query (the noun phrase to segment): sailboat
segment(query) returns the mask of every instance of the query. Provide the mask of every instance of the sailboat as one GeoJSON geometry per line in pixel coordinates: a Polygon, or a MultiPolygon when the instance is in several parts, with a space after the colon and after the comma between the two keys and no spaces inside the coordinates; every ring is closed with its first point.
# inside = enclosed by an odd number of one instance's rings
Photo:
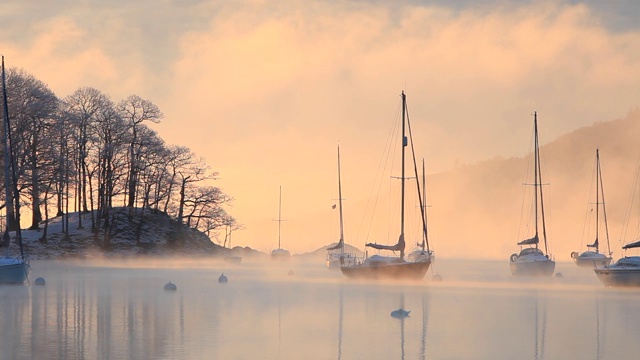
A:
{"type": "Polygon", "coordinates": [[[0,283],[23,283],[27,279],[29,268],[29,262],[24,250],[22,240],[20,228],[19,194],[17,190],[15,164],[11,150],[11,131],[6,88],[6,84],[4,60],[4,56],[2,56],[2,91],[4,131],[3,135],[4,151],[5,195],[6,206],[5,207],[6,214],[5,231],[3,236],[2,245],[6,247],[6,252],[3,257],[0,257],[0,283]],[[15,233],[20,252],[19,256],[12,256],[9,251],[10,243],[9,225],[10,221],[10,212],[7,210],[14,205],[15,219],[17,225],[15,233]],[[15,204],[11,203],[15,199],[15,204]]]}
{"type": "MultiPolygon", "coordinates": [[[[432,250],[427,249],[428,239],[428,231],[423,231],[421,242],[416,244],[417,248],[408,255],[408,259],[412,261],[418,261],[422,259],[430,259],[432,263],[435,261],[435,256],[432,250]]],[[[423,158],[422,165],[422,195],[423,193],[422,202],[422,208],[426,207],[426,180],[424,160],[423,158]]],[[[426,209],[420,212],[423,217],[422,222],[427,225],[427,216],[426,209]]]]}
{"type": "Polygon", "coordinates": [[[231,235],[232,231],[230,229],[230,225],[227,225],[225,237],[228,240],[229,246],[227,254],[224,259],[226,263],[231,263],[238,264],[242,262],[242,257],[238,255],[233,255],[233,248],[231,244],[231,235]]]}
{"type": "Polygon", "coordinates": [[[555,263],[550,257],[547,249],[546,226],[545,222],[541,172],[537,123],[537,113],[534,111],[534,182],[533,184],[535,192],[534,196],[535,228],[535,233],[533,237],[518,242],[517,245],[521,246],[521,250],[519,254],[512,254],[510,258],[510,267],[512,275],[539,276],[550,276],[554,273],[555,267],[555,263]],[[539,247],[539,222],[541,222],[545,253],[539,247]]]}
{"type": "Polygon", "coordinates": [[[609,265],[612,259],[611,256],[610,250],[608,256],[599,252],[599,229],[600,205],[602,205],[602,212],[605,229],[605,234],[607,242],[607,246],[609,247],[609,238],[604,197],[604,191],[602,183],[602,177],[600,164],[599,149],[596,149],[596,194],[595,229],[595,241],[591,244],[587,244],[587,250],[582,253],[574,252],[571,253],[571,257],[579,267],[589,267],[594,268],[600,266],[609,265]]]}
{"type": "MultiPolygon", "coordinates": [[[[593,269],[599,280],[606,286],[640,286],[640,256],[625,256],[614,263],[597,267],[593,269]]],[[[632,249],[640,248],[640,241],[636,235],[636,240],[627,244],[622,247],[624,251],[632,249]]],[[[632,209],[636,206],[632,200],[628,214],[627,225],[628,228],[631,217],[632,209]]],[[[638,180],[639,172],[636,170],[636,182],[634,186],[638,186],[638,180]]],[[[633,194],[637,193],[637,188],[632,191],[633,194]]]]}
{"type": "MultiPolygon", "coordinates": [[[[625,256],[613,264],[603,266],[594,268],[594,271],[601,282],[606,286],[640,286],[640,256],[625,256]]],[[[640,241],[636,241],[622,247],[625,250],[636,248],[640,248],[640,241]]]]}
{"type": "MultiPolygon", "coordinates": [[[[405,279],[418,280],[424,277],[431,263],[430,258],[421,259],[415,262],[407,261],[404,256],[405,246],[404,222],[405,214],[405,149],[408,144],[408,139],[405,134],[407,125],[409,130],[409,137],[411,138],[412,152],[413,154],[413,140],[411,136],[411,128],[409,123],[407,113],[406,96],[403,90],[401,94],[402,104],[402,137],[401,152],[402,160],[401,191],[400,224],[400,234],[397,244],[393,245],[385,245],[374,243],[368,243],[364,245],[374,249],[396,251],[400,252],[399,256],[386,256],[374,255],[365,259],[362,263],[341,266],[341,271],[343,275],[349,278],[366,279],[405,279]]],[[[421,211],[424,211],[420,194],[420,189],[419,182],[417,179],[418,192],[418,196],[420,200],[421,211]]],[[[414,165],[414,169],[417,170],[415,166],[415,153],[413,157],[414,165]]],[[[426,226],[423,222],[423,230],[426,231],[426,226]]]]}
{"type": "Polygon", "coordinates": [[[343,225],[343,218],[342,195],[341,187],[340,164],[340,149],[338,145],[338,181],[339,211],[340,233],[340,238],[337,244],[328,248],[327,249],[326,263],[328,268],[333,269],[337,269],[344,265],[355,265],[358,260],[354,253],[345,252],[344,234],[343,225]]]}
{"type": "Polygon", "coordinates": [[[281,224],[283,220],[281,218],[281,202],[282,194],[281,187],[280,185],[279,198],[279,213],[277,221],[278,221],[278,248],[271,251],[271,259],[274,260],[286,261],[290,259],[290,254],[288,250],[281,248],[281,224]]]}

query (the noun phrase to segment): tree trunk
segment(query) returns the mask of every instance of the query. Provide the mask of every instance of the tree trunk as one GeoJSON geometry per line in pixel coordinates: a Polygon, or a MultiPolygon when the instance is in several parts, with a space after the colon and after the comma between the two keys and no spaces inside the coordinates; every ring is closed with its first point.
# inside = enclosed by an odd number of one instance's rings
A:
{"type": "Polygon", "coordinates": [[[39,241],[45,244],[47,243],[48,223],[48,193],[49,195],[48,188],[46,192],[45,190],[44,205],[45,215],[43,233],[39,241]]]}
{"type": "Polygon", "coordinates": [[[31,178],[32,184],[31,183],[32,207],[32,222],[29,230],[37,230],[42,219],[42,215],[40,207],[40,192],[39,173],[37,164],[38,158],[36,149],[38,144],[37,137],[34,133],[34,141],[31,148],[31,168],[32,174],[31,178]]]}

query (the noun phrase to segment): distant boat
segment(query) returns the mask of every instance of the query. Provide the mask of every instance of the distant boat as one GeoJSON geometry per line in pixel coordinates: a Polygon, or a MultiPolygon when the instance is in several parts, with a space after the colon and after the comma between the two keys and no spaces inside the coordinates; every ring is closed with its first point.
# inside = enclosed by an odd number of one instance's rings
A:
{"type": "Polygon", "coordinates": [[[238,264],[242,262],[242,257],[240,256],[227,256],[224,258],[225,262],[229,263],[233,263],[238,264]]]}
{"type": "Polygon", "coordinates": [[[602,179],[599,152],[599,148],[596,151],[596,183],[595,236],[595,241],[591,244],[587,244],[587,250],[582,253],[574,252],[571,253],[571,257],[579,267],[588,267],[593,268],[601,266],[609,265],[612,259],[610,250],[608,256],[599,252],[599,240],[600,206],[601,205],[607,245],[609,249],[609,238],[605,205],[604,196],[604,189],[602,183],[602,179]]]}
{"type": "Polygon", "coordinates": [[[346,253],[344,240],[343,219],[342,194],[341,188],[340,165],[340,149],[338,145],[338,190],[340,233],[340,238],[337,244],[328,248],[327,247],[326,263],[328,268],[333,269],[338,269],[343,266],[355,265],[359,261],[355,253],[346,253]]]}
{"type": "Polygon", "coordinates": [[[290,258],[290,254],[288,250],[281,248],[281,224],[283,220],[281,218],[281,201],[282,195],[281,187],[280,185],[279,200],[279,213],[277,221],[278,221],[278,248],[271,251],[271,260],[288,261],[290,258]]]}
{"type": "Polygon", "coordinates": [[[10,121],[8,109],[4,60],[4,56],[2,56],[2,89],[4,132],[3,136],[4,152],[4,156],[5,202],[5,210],[7,218],[5,230],[2,241],[2,245],[8,249],[2,258],[0,256],[0,283],[24,283],[28,276],[29,266],[28,256],[24,252],[20,227],[20,205],[16,183],[17,179],[14,160],[11,148],[12,143],[10,121]],[[16,256],[10,254],[9,250],[10,244],[9,224],[10,214],[8,210],[12,204],[15,214],[15,221],[17,225],[16,232],[16,240],[19,246],[20,254],[16,256]],[[15,200],[14,204],[11,202],[15,200]]]}
{"type": "Polygon", "coordinates": [[[555,263],[548,254],[547,245],[546,229],[542,185],[542,181],[540,165],[539,147],[537,123],[537,113],[534,111],[534,179],[533,184],[535,193],[533,209],[535,220],[535,233],[533,237],[521,241],[517,243],[521,248],[520,254],[512,254],[510,258],[510,267],[512,275],[537,276],[550,276],[554,273],[555,267],[555,263]],[[539,248],[539,218],[541,221],[542,231],[542,235],[544,243],[545,253],[539,248]],[[521,247],[527,246],[525,249],[521,247]]]}
{"type": "MultiPolygon", "coordinates": [[[[413,149],[413,139],[411,135],[411,130],[407,115],[406,95],[403,91],[401,94],[402,104],[402,142],[401,146],[402,160],[401,191],[400,232],[398,243],[394,245],[385,245],[373,243],[367,243],[365,246],[381,250],[399,251],[399,256],[385,256],[375,255],[367,258],[361,263],[350,265],[341,266],[341,270],[344,275],[349,278],[364,279],[392,279],[396,280],[407,279],[416,280],[423,279],[431,263],[429,258],[414,262],[405,260],[404,252],[405,248],[404,220],[405,214],[405,149],[408,144],[408,139],[405,134],[407,124],[409,128],[409,135],[411,138],[412,151],[413,149]]],[[[413,158],[415,170],[415,155],[413,158]]],[[[417,181],[418,187],[419,194],[419,181],[417,181]]],[[[419,195],[420,202],[422,202],[421,196],[419,195]]],[[[423,229],[427,228],[423,223],[423,229]]],[[[423,212],[424,207],[420,206],[423,212]]]]}
{"type": "Polygon", "coordinates": [[[226,263],[231,263],[238,264],[242,262],[242,257],[237,255],[232,255],[232,251],[233,251],[231,243],[231,232],[229,224],[227,227],[226,237],[224,237],[228,240],[229,248],[227,254],[224,259],[226,263]]]}
{"type": "Polygon", "coordinates": [[[411,252],[408,256],[409,260],[414,262],[419,261],[425,259],[430,259],[432,264],[435,260],[435,255],[433,251],[427,248],[428,240],[427,212],[426,211],[427,202],[426,195],[426,178],[424,160],[423,158],[422,165],[422,209],[421,213],[422,217],[422,222],[425,226],[425,228],[422,232],[422,237],[421,242],[416,244],[417,248],[411,252]]]}

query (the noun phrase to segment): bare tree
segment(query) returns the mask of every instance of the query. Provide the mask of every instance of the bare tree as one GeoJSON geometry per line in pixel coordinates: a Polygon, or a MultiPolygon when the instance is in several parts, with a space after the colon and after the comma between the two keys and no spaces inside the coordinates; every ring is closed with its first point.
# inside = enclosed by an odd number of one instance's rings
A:
{"type": "Polygon", "coordinates": [[[218,227],[222,225],[227,215],[221,205],[229,202],[232,199],[222,192],[218,187],[208,186],[199,186],[197,187],[190,187],[187,196],[185,196],[184,207],[188,212],[186,216],[187,220],[187,226],[198,228],[201,226],[203,219],[209,219],[214,221],[207,224],[208,230],[218,227]]]}
{"type": "Polygon", "coordinates": [[[51,166],[50,156],[52,148],[49,132],[53,130],[55,123],[55,117],[58,107],[59,101],[55,95],[44,83],[22,69],[11,69],[8,80],[12,87],[11,91],[12,97],[15,101],[12,110],[12,118],[21,131],[15,132],[24,150],[24,171],[20,171],[26,176],[22,180],[30,195],[32,219],[30,229],[37,229],[42,218],[42,213],[40,207],[40,174],[44,165],[51,166]]]}
{"type": "Polygon", "coordinates": [[[76,167],[78,170],[78,175],[76,181],[76,192],[75,196],[79,219],[78,227],[82,229],[82,212],[88,212],[87,195],[87,183],[88,179],[87,164],[90,124],[95,121],[95,117],[97,112],[105,107],[111,106],[111,102],[108,96],[93,88],[88,87],[84,87],[77,90],[71,95],[64,99],[67,114],[71,115],[71,124],[75,130],[75,142],[77,153],[76,167]]]}
{"type": "MultiPolygon", "coordinates": [[[[90,191],[89,199],[91,204],[92,228],[95,234],[99,233],[100,221],[108,219],[113,205],[113,199],[118,177],[124,170],[124,160],[126,156],[126,144],[129,140],[129,134],[125,123],[110,101],[105,101],[102,106],[95,114],[96,121],[90,124],[92,137],[92,146],[88,147],[90,151],[87,166],[90,175],[89,179],[94,180],[92,175],[96,175],[95,182],[97,186],[97,210],[94,205],[94,193],[92,185],[94,181],[89,181],[90,191]],[[97,217],[93,217],[94,208],[97,212],[97,217]]],[[[105,237],[102,242],[103,247],[110,247],[109,229],[105,229],[105,237]]]]}
{"type": "Polygon", "coordinates": [[[130,155],[128,182],[128,207],[134,207],[135,203],[139,169],[139,162],[141,154],[140,149],[143,145],[138,142],[138,130],[141,123],[145,121],[150,121],[156,123],[160,122],[163,116],[158,107],[148,100],[143,99],[136,95],[131,95],[118,104],[118,110],[121,116],[127,123],[130,128],[132,134],[129,151],[130,155]]]}
{"type": "Polygon", "coordinates": [[[179,173],[181,170],[183,165],[190,162],[193,156],[190,150],[186,147],[172,147],[168,149],[166,173],[168,177],[167,182],[168,186],[166,199],[163,211],[167,214],[172,200],[172,193],[175,185],[179,186],[178,179],[180,178],[179,173]]]}

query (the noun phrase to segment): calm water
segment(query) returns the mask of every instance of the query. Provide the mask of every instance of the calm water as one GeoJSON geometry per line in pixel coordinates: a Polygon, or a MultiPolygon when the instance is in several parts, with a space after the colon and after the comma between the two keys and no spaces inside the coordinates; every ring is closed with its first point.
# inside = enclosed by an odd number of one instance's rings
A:
{"type": "Polygon", "coordinates": [[[422,283],[376,284],[356,282],[342,278],[340,272],[327,270],[322,263],[310,265],[292,263],[280,265],[252,263],[230,265],[222,262],[164,263],[125,263],[99,264],[33,261],[31,279],[44,276],[47,285],[0,286],[0,359],[388,359],[618,359],[637,358],[640,348],[637,338],[640,333],[640,289],[605,289],[590,270],[579,269],[570,263],[559,263],[557,269],[565,276],[541,282],[511,278],[507,262],[458,261],[438,259],[434,266],[444,279],[441,283],[431,281],[431,270],[422,283]],[[391,317],[390,312],[399,308],[410,310],[410,316],[402,320],[391,317]],[[169,280],[178,285],[177,292],[164,292],[163,287],[169,280]],[[224,271],[230,283],[218,285],[217,278],[224,271]]]}

